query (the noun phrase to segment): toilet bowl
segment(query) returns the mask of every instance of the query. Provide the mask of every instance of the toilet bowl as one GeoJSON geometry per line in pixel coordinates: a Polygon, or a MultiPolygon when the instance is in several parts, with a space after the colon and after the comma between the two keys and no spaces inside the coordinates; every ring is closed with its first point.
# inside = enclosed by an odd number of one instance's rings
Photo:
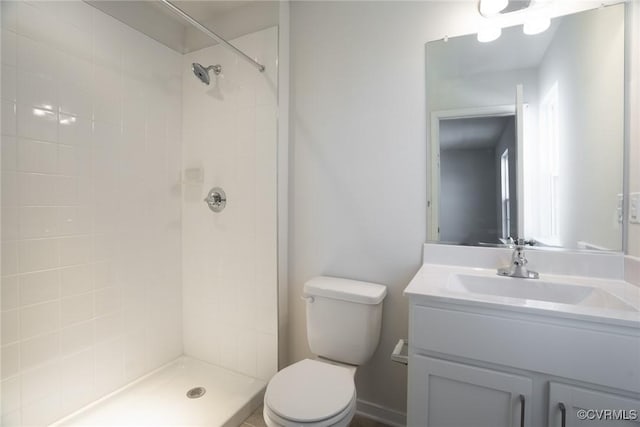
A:
{"type": "Polygon", "coordinates": [[[266,423],[269,427],[305,426],[314,427],[334,427],[347,426],[355,413],[356,407],[356,393],[353,377],[356,367],[345,367],[319,360],[305,359],[282,370],[271,380],[265,394],[263,415],[266,423]]]}
{"type": "Polygon", "coordinates": [[[268,427],[344,427],[348,426],[356,411],[356,392],[354,377],[357,366],[367,361],[376,349],[379,340],[381,321],[382,301],[386,294],[386,287],[382,285],[329,277],[318,277],[306,282],[304,290],[307,315],[307,334],[311,351],[318,355],[318,359],[304,359],[281,370],[270,380],[265,393],[263,417],[268,427]]]}

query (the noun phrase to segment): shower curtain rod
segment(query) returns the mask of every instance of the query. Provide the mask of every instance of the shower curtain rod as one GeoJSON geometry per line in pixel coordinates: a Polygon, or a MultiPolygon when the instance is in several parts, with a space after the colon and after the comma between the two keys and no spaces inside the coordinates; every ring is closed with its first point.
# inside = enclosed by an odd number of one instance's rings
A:
{"type": "Polygon", "coordinates": [[[265,66],[257,62],[240,50],[228,42],[223,38],[194,19],[182,10],[173,4],[168,0],[161,0],[165,5],[175,13],[184,19],[194,27],[234,52],[249,62],[261,72],[265,71],[265,66]]]}

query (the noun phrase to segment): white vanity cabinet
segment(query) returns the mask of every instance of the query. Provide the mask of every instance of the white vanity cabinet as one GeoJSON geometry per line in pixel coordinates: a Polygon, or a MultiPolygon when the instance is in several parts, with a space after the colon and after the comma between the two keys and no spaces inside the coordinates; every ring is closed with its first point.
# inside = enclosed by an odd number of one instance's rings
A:
{"type": "Polygon", "coordinates": [[[563,427],[561,405],[565,408],[564,427],[614,425],[640,427],[640,419],[624,421],[578,420],[578,409],[623,410],[628,418],[640,409],[640,334],[637,328],[588,322],[530,314],[476,303],[464,305],[421,297],[410,297],[408,396],[407,426],[412,427],[563,427]]]}
{"type": "Polygon", "coordinates": [[[549,426],[567,427],[588,426],[596,425],[601,426],[632,427],[640,427],[640,400],[631,399],[611,393],[605,393],[580,387],[554,382],[549,382],[549,426]],[[608,409],[615,410],[611,412],[603,412],[608,409]]]}
{"type": "Polygon", "coordinates": [[[532,390],[532,382],[530,378],[472,366],[415,354],[411,358],[409,366],[410,387],[409,394],[411,396],[409,426],[441,426],[460,427],[464,426],[487,427],[509,427],[530,425],[530,409],[526,402],[530,401],[532,390]]]}

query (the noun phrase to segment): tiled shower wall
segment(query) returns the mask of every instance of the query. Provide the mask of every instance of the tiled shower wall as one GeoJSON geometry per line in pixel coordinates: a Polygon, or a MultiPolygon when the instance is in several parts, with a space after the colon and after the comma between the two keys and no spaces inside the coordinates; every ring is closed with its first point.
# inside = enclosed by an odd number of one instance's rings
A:
{"type": "Polygon", "coordinates": [[[231,42],[266,66],[264,74],[219,45],[185,55],[183,62],[183,163],[186,171],[183,210],[183,284],[184,288],[183,327],[185,354],[258,378],[269,379],[277,370],[277,147],[277,62],[278,30],[274,27],[237,38],[231,42]],[[219,186],[225,190],[228,200],[226,208],[220,213],[212,213],[203,201],[210,187],[219,186]],[[198,62],[205,66],[220,64],[223,72],[217,77],[211,72],[211,86],[206,86],[192,75],[191,62],[198,62]]]}
{"type": "Polygon", "coordinates": [[[181,56],[81,2],[2,2],[2,325],[1,346],[2,426],[46,424],[115,389],[182,354],[181,305],[181,192],[180,188],[181,88],[181,56]]]}

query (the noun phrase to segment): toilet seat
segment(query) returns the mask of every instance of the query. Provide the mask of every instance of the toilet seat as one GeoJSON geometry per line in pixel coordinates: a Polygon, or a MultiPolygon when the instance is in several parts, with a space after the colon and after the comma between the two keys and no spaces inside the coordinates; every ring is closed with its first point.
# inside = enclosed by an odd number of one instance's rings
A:
{"type": "Polygon", "coordinates": [[[327,419],[315,422],[307,423],[298,422],[286,419],[279,416],[269,409],[268,405],[264,405],[263,413],[263,417],[268,427],[339,427],[347,427],[350,423],[356,411],[356,404],[357,400],[355,394],[354,395],[353,400],[342,412],[327,419]]]}
{"type": "Polygon", "coordinates": [[[339,424],[342,419],[349,416],[348,421],[355,411],[356,397],[352,371],[345,367],[309,359],[305,359],[290,366],[277,373],[268,384],[264,400],[265,416],[269,416],[273,422],[284,426],[288,425],[329,426],[339,424]]]}

